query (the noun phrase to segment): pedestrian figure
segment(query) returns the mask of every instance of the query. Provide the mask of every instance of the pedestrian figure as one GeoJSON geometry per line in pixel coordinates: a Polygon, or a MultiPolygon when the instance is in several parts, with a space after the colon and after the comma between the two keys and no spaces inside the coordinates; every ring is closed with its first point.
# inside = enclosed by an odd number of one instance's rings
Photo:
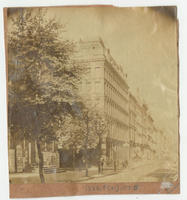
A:
{"type": "Polygon", "coordinates": [[[117,169],[117,165],[115,160],[114,162],[114,171],[118,170],[117,169]]]}
{"type": "Polygon", "coordinates": [[[104,160],[104,158],[101,158],[101,174],[103,172],[104,160]]]}
{"type": "Polygon", "coordinates": [[[98,174],[102,173],[101,172],[101,167],[100,158],[98,161],[98,174]]]}
{"type": "Polygon", "coordinates": [[[129,167],[128,166],[128,161],[126,159],[125,164],[125,168],[129,167]]]}
{"type": "Polygon", "coordinates": [[[79,171],[83,170],[82,169],[82,164],[83,166],[82,161],[80,158],[78,162],[79,171]]]}

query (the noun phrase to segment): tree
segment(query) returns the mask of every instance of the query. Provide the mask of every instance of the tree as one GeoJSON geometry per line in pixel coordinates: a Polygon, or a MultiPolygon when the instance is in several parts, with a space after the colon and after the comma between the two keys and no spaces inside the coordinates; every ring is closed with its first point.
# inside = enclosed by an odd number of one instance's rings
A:
{"type": "Polygon", "coordinates": [[[82,133],[82,128],[80,119],[75,116],[69,115],[68,114],[65,118],[63,126],[64,129],[63,130],[59,130],[58,134],[59,140],[59,142],[64,149],[67,149],[72,150],[72,158],[73,170],[75,167],[75,156],[76,152],[80,151],[81,150],[83,146],[84,136],[82,133]]]}
{"type": "Polygon", "coordinates": [[[45,182],[42,167],[43,169],[43,156],[41,148],[41,143],[55,140],[57,138],[56,133],[59,127],[59,124],[65,114],[70,113],[72,114],[71,104],[77,100],[77,86],[81,76],[82,71],[82,67],[78,65],[71,60],[71,56],[74,51],[74,44],[67,40],[63,39],[63,33],[65,30],[65,26],[58,23],[54,19],[49,19],[47,16],[47,11],[44,9],[33,9],[27,8],[25,9],[20,9],[16,16],[11,18],[11,29],[8,36],[8,50],[9,54],[8,73],[8,92],[9,126],[12,134],[17,134],[20,138],[25,137],[25,138],[36,142],[38,150],[39,164],[39,173],[42,184],[45,182]]]}
{"type": "Polygon", "coordinates": [[[97,159],[99,164],[98,167],[98,171],[100,172],[101,163],[101,159],[103,155],[102,148],[101,146],[108,133],[108,120],[100,113],[99,112],[95,105],[93,107],[87,106],[83,103],[83,99],[82,101],[73,105],[72,107],[74,114],[75,115],[70,115],[65,117],[64,123],[63,126],[64,130],[59,130],[59,134],[60,142],[63,147],[64,148],[72,150],[73,156],[73,167],[75,164],[75,152],[82,150],[83,150],[83,154],[85,167],[85,175],[88,176],[88,159],[89,149],[97,149],[97,154],[95,158],[97,159]]]}
{"type": "Polygon", "coordinates": [[[84,151],[85,165],[85,176],[88,176],[88,149],[96,146],[96,142],[95,141],[96,139],[92,127],[92,121],[93,117],[92,112],[94,111],[90,108],[86,107],[82,109],[82,118],[81,116],[82,124],[82,130],[81,132],[84,136],[84,140],[83,147],[84,151]]]}
{"type": "Polygon", "coordinates": [[[97,157],[98,161],[98,173],[99,173],[104,169],[102,168],[104,163],[103,157],[104,155],[102,151],[102,145],[107,136],[109,132],[109,119],[108,121],[105,115],[104,117],[101,113],[97,112],[95,112],[93,113],[92,122],[92,128],[95,134],[98,139],[97,141],[98,141],[97,145],[98,153],[97,157]]]}
{"type": "MultiPolygon", "coordinates": [[[[97,105],[89,106],[83,103],[83,101],[76,107],[79,109],[76,109],[78,114],[77,116],[79,121],[79,131],[76,132],[75,136],[78,137],[82,138],[82,147],[84,151],[85,167],[85,175],[88,176],[88,150],[93,148],[97,149],[97,159],[96,157],[98,164],[98,172],[100,173],[101,162],[101,158],[104,156],[102,150],[102,144],[108,133],[109,126],[109,122],[104,115],[105,114],[100,113],[98,107],[97,109],[97,105]]],[[[75,142],[79,142],[75,138],[75,142]]]]}

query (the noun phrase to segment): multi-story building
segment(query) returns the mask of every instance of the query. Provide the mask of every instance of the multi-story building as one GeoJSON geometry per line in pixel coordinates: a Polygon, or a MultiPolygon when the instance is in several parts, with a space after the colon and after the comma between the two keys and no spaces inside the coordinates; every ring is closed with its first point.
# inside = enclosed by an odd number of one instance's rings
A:
{"type": "Polygon", "coordinates": [[[84,102],[91,108],[97,109],[102,115],[103,113],[108,122],[109,120],[109,132],[106,138],[103,139],[102,150],[102,154],[105,156],[108,163],[112,161],[124,161],[129,159],[129,102],[128,91],[129,87],[126,81],[126,77],[121,66],[118,65],[112,57],[109,50],[105,47],[103,41],[101,39],[93,41],[79,41],[77,52],[74,58],[76,61],[84,65],[87,71],[84,77],[82,78],[81,83],[79,88],[81,97],[82,97],[84,102]]]}
{"type": "Polygon", "coordinates": [[[131,94],[129,94],[129,127],[130,147],[130,160],[139,159],[149,160],[155,158],[156,146],[157,135],[155,126],[154,125],[154,121],[150,114],[149,115],[148,107],[134,96],[131,94]]]}
{"type": "Polygon", "coordinates": [[[130,93],[129,96],[129,141],[130,145],[129,156],[130,160],[134,159],[136,155],[135,156],[136,141],[137,140],[135,140],[137,136],[136,133],[137,130],[136,125],[136,120],[137,114],[136,109],[137,111],[137,105],[138,103],[135,97],[130,93]]]}
{"type": "Polygon", "coordinates": [[[148,107],[141,101],[139,97],[136,97],[130,93],[125,74],[121,66],[118,65],[112,57],[109,50],[105,46],[101,39],[90,41],[80,41],[77,47],[77,52],[74,59],[85,66],[86,70],[85,76],[82,78],[79,90],[84,102],[91,108],[98,109],[101,114],[102,112],[109,122],[109,132],[106,138],[103,139],[102,150],[102,154],[106,156],[106,159],[109,163],[116,160],[121,161],[138,158],[141,159],[153,159],[156,149],[156,129],[154,125],[154,121],[152,117],[149,113],[148,107]]]}
{"type": "Polygon", "coordinates": [[[147,117],[147,141],[148,139],[147,148],[148,146],[147,151],[147,159],[150,159],[148,160],[152,159],[152,152],[153,154],[152,150],[153,138],[154,130],[154,126],[153,122],[154,122],[152,117],[150,117],[152,116],[148,114],[147,117]]]}
{"type": "Polygon", "coordinates": [[[143,155],[142,146],[145,142],[145,133],[144,114],[144,108],[142,105],[135,96],[130,93],[129,96],[129,126],[130,148],[130,158],[131,160],[135,159],[139,159],[142,158],[143,155]]]}

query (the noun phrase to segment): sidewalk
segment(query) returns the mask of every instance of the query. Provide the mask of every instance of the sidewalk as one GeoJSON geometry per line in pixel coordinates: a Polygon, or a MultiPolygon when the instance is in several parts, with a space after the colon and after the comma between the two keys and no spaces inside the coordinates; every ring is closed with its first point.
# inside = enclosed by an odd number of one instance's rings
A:
{"type": "MultiPolygon", "coordinates": [[[[85,173],[85,169],[80,170],[78,169],[73,170],[67,169],[66,168],[64,172],[47,174],[44,173],[46,183],[68,182],[81,182],[99,178],[103,177],[111,176],[117,174],[121,172],[125,172],[125,174],[137,169],[142,169],[147,166],[152,165],[158,165],[158,161],[148,160],[138,160],[140,161],[135,161],[131,163],[129,163],[129,166],[125,169],[119,169],[115,172],[113,168],[104,168],[103,172],[100,174],[98,174],[98,168],[96,167],[92,167],[88,169],[88,175],[86,178],[85,173]]],[[[21,184],[26,183],[40,183],[39,173],[22,173],[10,174],[10,177],[11,183],[21,184]]]]}
{"type": "Polygon", "coordinates": [[[134,169],[138,167],[141,167],[145,165],[149,165],[149,164],[153,165],[153,163],[157,163],[160,161],[156,160],[135,160],[137,161],[132,161],[129,163],[129,167],[127,168],[134,169]]]}
{"type": "MultiPolygon", "coordinates": [[[[98,168],[96,167],[92,167],[88,169],[88,175],[86,178],[85,173],[85,169],[79,170],[77,169],[73,171],[74,170],[68,170],[64,172],[59,173],[45,174],[44,174],[46,182],[47,183],[66,182],[81,182],[87,180],[103,177],[111,175],[118,174],[121,170],[114,171],[113,169],[104,169],[102,173],[100,174],[98,174],[98,168]]],[[[9,178],[10,176],[11,183],[19,184],[26,183],[40,183],[39,173],[16,173],[14,174],[10,174],[9,178]]]]}
{"type": "Polygon", "coordinates": [[[71,182],[81,182],[87,180],[89,180],[97,178],[104,177],[116,174],[118,174],[121,170],[114,171],[113,169],[103,169],[103,172],[99,174],[98,175],[98,170],[96,167],[95,169],[93,168],[91,169],[89,169],[88,177],[85,176],[85,172],[84,170],[84,175],[78,179],[74,180],[74,181],[72,180],[71,182]]]}

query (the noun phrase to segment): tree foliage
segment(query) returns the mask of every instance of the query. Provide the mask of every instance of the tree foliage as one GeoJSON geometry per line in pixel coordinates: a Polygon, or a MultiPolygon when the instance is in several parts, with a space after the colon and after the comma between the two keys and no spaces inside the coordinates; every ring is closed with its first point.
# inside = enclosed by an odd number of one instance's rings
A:
{"type": "Polygon", "coordinates": [[[40,176],[42,182],[44,182],[44,177],[42,173],[43,161],[41,145],[44,142],[48,142],[56,140],[65,148],[74,150],[74,152],[83,149],[86,161],[88,149],[97,148],[101,151],[101,145],[103,137],[107,134],[107,120],[93,108],[86,107],[83,103],[76,103],[81,101],[77,92],[79,82],[84,72],[83,67],[74,62],[72,58],[74,51],[74,43],[63,38],[63,34],[65,30],[65,26],[56,22],[57,20],[49,18],[45,9],[28,9],[20,9],[16,16],[12,17],[11,24],[11,29],[8,36],[8,49],[9,53],[8,74],[8,113],[10,130],[14,137],[21,140],[24,138],[31,140],[36,141],[38,149],[40,176]]]}
{"type": "Polygon", "coordinates": [[[66,114],[73,114],[71,106],[72,103],[77,101],[78,97],[77,92],[77,86],[81,77],[82,67],[76,64],[71,58],[74,51],[74,45],[71,41],[66,40],[62,37],[65,30],[65,26],[56,22],[57,20],[48,18],[46,10],[41,8],[33,10],[33,9],[28,8],[26,9],[21,9],[16,15],[11,18],[11,28],[8,37],[8,50],[9,54],[8,73],[8,93],[9,125],[11,134],[21,139],[24,138],[36,141],[38,149],[40,176],[41,180],[44,183],[44,178],[42,173],[43,159],[41,151],[41,143],[57,139],[57,132],[66,114]]]}
{"type": "Polygon", "coordinates": [[[45,133],[52,132],[52,121],[58,118],[59,121],[63,113],[70,112],[70,106],[72,102],[76,101],[77,97],[76,91],[82,68],[72,61],[70,58],[73,52],[74,44],[71,42],[62,38],[62,34],[65,27],[54,20],[56,19],[48,19],[46,11],[43,9],[39,9],[35,12],[31,9],[21,9],[16,18],[12,18],[12,30],[9,35],[8,40],[9,58],[9,71],[8,75],[9,81],[9,87],[8,91],[9,105],[10,113],[9,111],[10,120],[14,125],[18,125],[22,128],[27,126],[28,130],[33,128],[33,131],[38,138],[43,138],[43,128],[45,133]]]}

